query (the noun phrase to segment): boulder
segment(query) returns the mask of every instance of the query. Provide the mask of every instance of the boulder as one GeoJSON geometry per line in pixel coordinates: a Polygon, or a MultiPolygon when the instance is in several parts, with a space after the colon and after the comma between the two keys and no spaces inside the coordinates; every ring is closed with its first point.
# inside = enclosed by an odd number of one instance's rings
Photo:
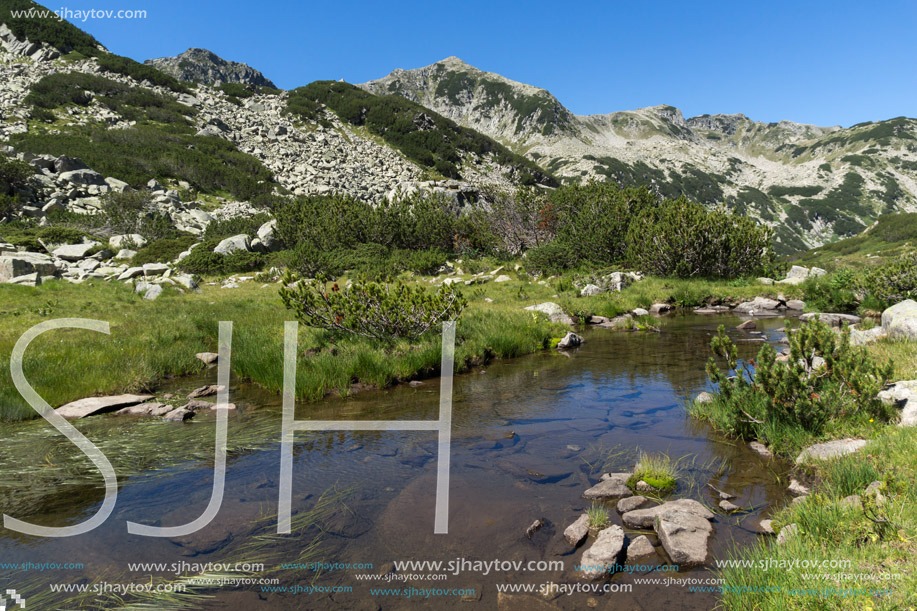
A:
{"type": "Polygon", "coordinates": [[[163,275],[170,270],[169,265],[161,263],[147,263],[142,266],[143,271],[143,275],[147,277],[163,275]]]}
{"type": "Polygon", "coordinates": [[[213,364],[217,363],[219,357],[218,353],[206,352],[201,352],[203,353],[198,353],[194,356],[206,364],[213,364]]]}
{"type": "Polygon", "coordinates": [[[117,193],[122,193],[131,189],[128,183],[113,177],[105,177],[105,183],[109,186],[111,190],[117,193]]]}
{"type": "Polygon", "coordinates": [[[766,534],[771,535],[775,534],[773,527],[773,520],[769,519],[763,519],[759,521],[758,531],[762,534],[766,534]]]}
{"type": "Polygon", "coordinates": [[[753,315],[760,314],[769,314],[776,313],[781,305],[779,301],[772,299],[758,296],[753,300],[749,302],[745,302],[741,303],[734,308],[735,312],[753,315]]]}
{"type": "Polygon", "coordinates": [[[757,328],[757,323],[753,320],[747,320],[736,327],[737,329],[742,330],[753,330],[757,328]]]}
{"type": "Polygon", "coordinates": [[[649,311],[650,314],[662,314],[668,312],[673,309],[673,306],[663,303],[655,303],[650,306],[649,311]]]}
{"type": "Polygon", "coordinates": [[[512,279],[511,277],[505,274],[499,274],[494,280],[495,283],[502,283],[511,281],[512,279]]]}
{"type": "Polygon", "coordinates": [[[635,316],[645,316],[649,315],[649,311],[643,308],[635,308],[631,313],[635,316]]]}
{"type": "Polygon", "coordinates": [[[568,349],[578,347],[584,343],[584,339],[580,336],[572,332],[567,332],[565,336],[558,342],[557,347],[559,349],[568,349]]]}
{"type": "Polygon", "coordinates": [[[627,561],[631,561],[637,558],[641,558],[655,554],[655,549],[648,537],[645,535],[640,535],[630,542],[627,548],[627,561]]]}
{"type": "Polygon", "coordinates": [[[681,509],[674,508],[659,512],[654,521],[654,527],[660,542],[673,563],[683,566],[695,566],[705,564],[707,557],[707,542],[714,529],[708,520],[694,512],[681,509]]]}
{"type": "Polygon", "coordinates": [[[802,311],[806,308],[806,303],[801,300],[792,299],[786,301],[786,306],[788,310],[798,311],[802,311]]]}
{"type": "Polygon", "coordinates": [[[5,283],[14,285],[35,287],[41,285],[42,281],[41,275],[36,272],[35,273],[23,275],[10,279],[5,283]]]}
{"type": "Polygon", "coordinates": [[[692,499],[679,499],[674,501],[670,501],[654,507],[636,510],[628,512],[622,515],[622,521],[626,527],[636,529],[647,529],[653,527],[656,517],[666,511],[675,509],[693,513],[707,520],[712,520],[715,516],[704,505],[697,501],[692,499]]]}
{"type": "Polygon", "coordinates": [[[38,253],[31,253],[25,252],[0,256],[0,282],[8,282],[15,278],[36,273],[43,276],[49,276],[55,274],[57,269],[53,261],[49,256],[38,253]]]}
{"type": "Polygon", "coordinates": [[[564,537],[568,544],[574,547],[578,546],[587,536],[589,529],[589,518],[587,514],[582,514],[569,526],[564,530],[564,537]]]}
{"type": "Polygon", "coordinates": [[[163,419],[167,421],[176,421],[180,422],[192,419],[194,416],[194,412],[184,407],[179,407],[169,412],[163,416],[163,419]]]}
{"type": "Polygon", "coordinates": [[[248,235],[244,234],[240,234],[222,240],[214,249],[214,252],[218,254],[227,255],[233,252],[250,250],[250,240],[248,235]]]}
{"type": "Polygon", "coordinates": [[[196,399],[202,397],[209,396],[217,394],[221,387],[218,385],[205,385],[194,390],[189,394],[187,396],[188,399],[196,399]]]}
{"type": "Polygon", "coordinates": [[[86,398],[71,402],[59,407],[55,411],[64,418],[75,419],[117,410],[129,406],[138,404],[152,399],[153,395],[124,394],[115,396],[86,398]]]}
{"type": "Polygon", "coordinates": [[[158,298],[163,292],[163,287],[158,284],[151,284],[145,291],[143,295],[143,300],[154,300],[158,298]]]}
{"type": "Polygon", "coordinates": [[[118,276],[118,281],[122,281],[130,279],[139,276],[143,274],[143,267],[131,267],[126,270],[118,276]]]}
{"type": "Polygon", "coordinates": [[[546,314],[551,322],[567,324],[571,325],[574,323],[573,319],[568,316],[558,304],[551,302],[546,302],[539,304],[526,307],[524,310],[540,312],[546,314]]]}
{"type": "Polygon", "coordinates": [[[806,448],[799,454],[795,460],[796,464],[801,464],[810,460],[827,460],[835,458],[859,451],[867,444],[866,440],[849,438],[842,440],[836,440],[812,445],[806,448]]]}
{"type": "Polygon", "coordinates": [[[622,551],[624,547],[625,535],[623,529],[617,525],[612,525],[598,533],[596,540],[582,555],[580,562],[583,579],[597,579],[612,573],[622,551]]]}
{"type": "Polygon", "coordinates": [[[54,250],[52,254],[56,257],[71,262],[80,260],[88,256],[90,250],[99,245],[97,242],[90,242],[90,243],[66,245],[60,246],[54,250]]]}
{"type": "Polygon", "coordinates": [[[700,404],[709,403],[714,401],[715,399],[714,395],[708,392],[702,392],[695,398],[694,402],[700,404]]]}
{"type": "Polygon", "coordinates": [[[763,458],[770,458],[773,456],[770,450],[763,444],[757,441],[753,441],[749,443],[749,448],[763,458]]]}
{"type": "Polygon", "coordinates": [[[583,297],[596,296],[604,291],[598,286],[594,284],[588,284],[580,291],[580,296],[583,297]]]}
{"type": "Polygon", "coordinates": [[[798,497],[802,497],[807,495],[810,493],[810,489],[794,478],[792,478],[790,483],[788,487],[788,491],[793,495],[798,497]]]}
{"type": "Polygon", "coordinates": [[[917,304],[914,300],[908,299],[897,304],[883,311],[881,318],[882,326],[890,338],[895,339],[902,339],[913,340],[917,339],[917,304]]]}
{"type": "Polygon", "coordinates": [[[724,499],[718,503],[719,507],[724,511],[728,513],[732,513],[740,511],[742,508],[729,501],[724,499]]]}
{"type": "Polygon", "coordinates": [[[257,237],[261,242],[265,249],[269,251],[273,251],[280,250],[283,246],[282,242],[277,234],[276,230],[277,220],[273,219],[265,223],[257,230],[257,237]]]}
{"type": "Polygon", "coordinates": [[[71,171],[63,172],[60,175],[60,179],[76,185],[87,186],[93,185],[98,186],[107,185],[103,176],[91,169],[80,169],[71,171]]]}
{"type": "Polygon", "coordinates": [[[88,169],[88,167],[82,160],[64,155],[61,155],[54,160],[53,165],[55,173],[64,173],[79,170],[88,169]]]}

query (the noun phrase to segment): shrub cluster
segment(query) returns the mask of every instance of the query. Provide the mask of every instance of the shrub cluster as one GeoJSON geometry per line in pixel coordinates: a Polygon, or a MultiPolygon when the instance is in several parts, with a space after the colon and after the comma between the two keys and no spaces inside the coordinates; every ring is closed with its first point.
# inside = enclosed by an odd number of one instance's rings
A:
{"type": "Polygon", "coordinates": [[[266,259],[265,254],[243,251],[238,251],[225,255],[213,252],[218,243],[217,239],[203,242],[192,250],[190,254],[179,262],[177,267],[184,272],[202,275],[220,275],[245,272],[251,272],[259,270],[265,265],[266,259]]]}
{"type": "Polygon", "coordinates": [[[250,200],[259,195],[271,193],[273,188],[272,173],[256,158],[238,151],[234,144],[217,137],[194,136],[183,129],[170,130],[159,126],[139,124],[133,128],[112,130],[100,126],[78,131],[56,134],[27,133],[14,135],[12,141],[18,149],[54,155],[65,154],[80,158],[88,165],[105,176],[112,176],[139,188],[152,178],[185,180],[201,192],[210,193],[228,192],[241,200],[250,200]]]}
{"type": "Polygon", "coordinates": [[[891,376],[892,364],[878,364],[871,359],[863,348],[850,345],[848,329],[838,333],[822,322],[813,319],[787,335],[791,344],[789,358],[782,363],[771,345],[763,346],[754,362],[754,368],[749,362],[739,363],[737,347],[726,334],[722,325],[710,344],[716,358],[711,357],[707,365],[707,373],[719,390],[713,402],[694,405],[695,414],[709,420],[718,428],[744,439],[759,439],[766,442],[782,444],[788,436],[787,429],[795,429],[818,435],[830,422],[845,419],[863,421],[870,418],[887,421],[894,411],[877,399],[877,395],[891,376]],[[725,362],[726,368],[721,370],[717,357],[725,362]]]}
{"type": "Polygon", "coordinates": [[[18,192],[27,187],[30,179],[34,173],[34,169],[26,163],[10,157],[5,154],[0,154],[0,218],[13,214],[20,202],[18,192]]]}
{"type": "Polygon", "coordinates": [[[307,326],[382,340],[403,338],[415,340],[444,321],[457,319],[467,304],[465,298],[451,285],[443,285],[435,290],[429,291],[423,287],[403,284],[354,283],[344,289],[320,275],[314,280],[297,280],[293,275],[286,275],[280,294],[285,306],[294,312],[298,320],[307,326]]]}

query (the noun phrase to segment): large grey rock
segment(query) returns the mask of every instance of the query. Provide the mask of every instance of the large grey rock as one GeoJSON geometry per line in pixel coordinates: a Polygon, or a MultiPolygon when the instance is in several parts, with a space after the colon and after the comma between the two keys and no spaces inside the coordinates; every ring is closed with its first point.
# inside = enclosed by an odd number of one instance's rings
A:
{"type": "Polygon", "coordinates": [[[129,268],[119,275],[118,280],[121,281],[127,280],[141,275],[143,274],[143,267],[131,267],[129,268]]]}
{"type": "Polygon", "coordinates": [[[0,256],[0,282],[8,282],[18,277],[25,276],[35,273],[45,276],[53,275],[57,270],[52,259],[49,256],[38,253],[16,253],[18,254],[0,256]]]}
{"type": "Polygon", "coordinates": [[[887,405],[894,405],[901,409],[901,418],[898,426],[917,426],[917,380],[901,381],[878,393],[878,399],[887,405]]]}
{"type": "Polygon", "coordinates": [[[84,186],[94,185],[99,186],[107,185],[103,176],[91,169],[81,169],[61,173],[59,178],[73,184],[84,186]]]}
{"type": "Polygon", "coordinates": [[[143,295],[143,300],[154,300],[158,298],[163,292],[163,287],[158,284],[151,284],[145,291],[143,295]]]}
{"type": "Polygon", "coordinates": [[[660,542],[673,563],[683,566],[693,566],[705,564],[708,555],[707,548],[708,540],[713,531],[713,527],[708,520],[694,512],[682,509],[672,508],[659,513],[655,518],[654,527],[660,542]]]}
{"type": "Polygon", "coordinates": [[[579,516],[580,517],[564,530],[564,537],[568,544],[575,547],[587,536],[589,529],[589,519],[588,515],[584,513],[579,516]]]}
{"type": "Polygon", "coordinates": [[[622,520],[625,526],[636,529],[647,529],[652,527],[657,516],[666,511],[676,509],[693,513],[707,520],[712,520],[715,516],[704,505],[697,501],[692,499],[680,499],[673,501],[669,501],[659,506],[631,511],[622,515],[622,520]]]}
{"type": "Polygon", "coordinates": [[[209,352],[195,353],[195,357],[202,361],[204,363],[209,365],[217,363],[219,357],[218,353],[209,352]]]}
{"type": "Polygon", "coordinates": [[[656,315],[665,313],[673,309],[673,306],[663,303],[655,303],[650,306],[649,310],[650,314],[656,315]]]}
{"type": "Polygon", "coordinates": [[[741,303],[734,308],[735,312],[753,315],[760,314],[772,314],[777,312],[780,305],[780,301],[758,296],[753,301],[741,303]]]}
{"type": "Polygon", "coordinates": [[[283,245],[276,231],[277,219],[273,219],[265,223],[258,229],[257,236],[266,250],[271,251],[280,250],[283,245]]]}
{"type": "Polygon", "coordinates": [[[594,284],[588,284],[581,290],[580,295],[583,297],[596,296],[604,291],[598,286],[594,284]]]}
{"type": "Polygon", "coordinates": [[[79,170],[89,169],[88,167],[82,160],[64,155],[61,155],[55,159],[53,165],[55,173],[64,173],[79,170]]]}
{"type": "Polygon", "coordinates": [[[90,243],[66,245],[60,246],[54,250],[52,254],[56,257],[68,261],[78,261],[88,256],[90,250],[99,245],[96,241],[90,243]]]}
{"type": "Polygon", "coordinates": [[[878,326],[871,329],[865,330],[861,330],[854,328],[850,328],[850,344],[856,346],[862,346],[873,342],[888,336],[886,331],[882,326],[878,326]]]}
{"type": "Polygon", "coordinates": [[[239,251],[250,251],[250,240],[248,235],[244,234],[240,234],[235,236],[230,237],[223,240],[215,247],[213,252],[224,255],[239,251]]]}
{"type": "Polygon", "coordinates": [[[853,453],[863,448],[867,444],[866,440],[848,438],[843,440],[835,440],[827,442],[815,444],[806,448],[799,454],[795,460],[796,464],[801,464],[807,461],[814,460],[827,460],[853,453]]]}
{"type": "Polygon", "coordinates": [[[914,300],[908,299],[886,309],[881,315],[882,326],[885,330],[890,338],[895,339],[904,339],[913,340],[917,339],[917,304],[914,300]]]}
{"type": "Polygon", "coordinates": [[[799,317],[801,321],[806,322],[817,317],[822,322],[835,327],[842,327],[844,323],[851,325],[861,322],[861,318],[855,315],[836,313],[816,313],[812,312],[804,314],[799,317]]]}
{"type": "Polygon", "coordinates": [[[582,555],[580,563],[583,578],[590,579],[597,579],[610,574],[617,563],[624,546],[625,536],[623,529],[617,525],[612,525],[598,533],[596,540],[582,555]]]}
{"type": "Polygon", "coordinates": [[[526,307],[524,310],[540,312],[546,314],[551,322],[563,323],[564,324],[573,324],[573,319],[568,316],[558,304],[551,302],[546,302],[539,304],[526,307]]]}
{"type": "Polygon", "coordinates": [[[594,486],[588,489],[583,493],[583,497],[587,499],[599,499],[614,498],[632,496],[632,493],[626,484],[627,480],[631,477],[632,473],[611,473],[604,479],[594,486]]]}
{"type": "Polygon", "coordinates": [[[161,263],[147,263],[142,266],[143,270],[143,275],[147,277],[157,276],[164,274],[170,270],[169,265],[161,263]]]}
{"type": "Polygon", "coordinates": [[[565,336],[557,343],[557,348],[562,349],[568,349],[578,347],[584,343],[584,339],[576,333],[571,332],[567,332],[565,336]]]}
{"type": "Polygon", "coordinates": [[[55,411],[65,418],[71,419],[82,418],[119,409],[147,401],[153,397],[153,395],[124,394],[115,396],[86,398],[71,402],[59,407],[55,411]]]}

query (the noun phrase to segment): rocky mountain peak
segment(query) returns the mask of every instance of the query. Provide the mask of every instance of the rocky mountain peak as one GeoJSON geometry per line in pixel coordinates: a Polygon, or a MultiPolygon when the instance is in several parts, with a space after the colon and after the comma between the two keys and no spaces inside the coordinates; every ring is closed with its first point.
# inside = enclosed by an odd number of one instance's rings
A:
{"type": "Polygon", "coordinates": [[[268,79],[259,71],[243,63],[225,60],[207,49],[195,48],[191,48],[177,56],[150,59],[143,62],[181,80],[199,82],[214,85],[225,83],[239,83],[276,88],[273,82],[268,79]]]}

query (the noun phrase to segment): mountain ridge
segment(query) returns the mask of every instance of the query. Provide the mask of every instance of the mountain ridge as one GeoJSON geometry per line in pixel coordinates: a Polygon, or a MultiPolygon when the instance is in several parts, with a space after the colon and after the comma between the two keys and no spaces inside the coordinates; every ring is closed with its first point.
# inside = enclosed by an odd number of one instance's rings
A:
{"type": "Polygon", "coordinates": [[[193,47],[176,56],[148,59],[144,61],[145,65],[150,65],[182,81],[200,82],[211,85],[219,85],[225,83],[237,83],[256,86],[263,86],[277,89],[276,85],[259,71],[244,63],[226,60],[210,50],[193,47]]]}

